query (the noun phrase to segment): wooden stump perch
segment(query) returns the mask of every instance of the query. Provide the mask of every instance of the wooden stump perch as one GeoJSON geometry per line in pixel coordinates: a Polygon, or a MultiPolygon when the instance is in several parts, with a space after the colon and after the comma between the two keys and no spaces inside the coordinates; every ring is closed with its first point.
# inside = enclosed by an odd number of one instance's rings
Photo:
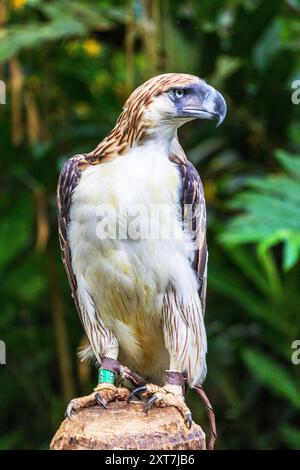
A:
{"type": "Polygon", "coordinates": [[[114,402],[109,404],[109,409],[94,406],[84,409],[74,414],[71,420],[65,419],[53,438],[49,449],[56,450],[116,450],[120,449],[133,450],[202,450],[206,449],[205,435],[201,427],[194,423],[189,430],[185,425],[183,419],[174,407],[162,408],[153,407],[147,416],[145,412],[145,404],[141,402],[114,402]]]}

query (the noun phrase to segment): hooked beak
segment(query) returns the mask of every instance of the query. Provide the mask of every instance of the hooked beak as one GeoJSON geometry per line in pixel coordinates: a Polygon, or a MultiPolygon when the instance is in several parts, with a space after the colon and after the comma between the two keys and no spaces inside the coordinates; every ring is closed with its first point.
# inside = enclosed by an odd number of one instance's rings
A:
{"type": "Polygon", "coordinates": [[[208,84],[204,83],[199,86],[199,90],[198,94],[199,100],[199,104],[191,103],[187,106],[182,108],[184,115],[196,118],[203,119],[217,119],[217,127],[221,125],[224,120],[226,116],[227,110],[226,102],[221,93],[220,93],[208,84]]]}

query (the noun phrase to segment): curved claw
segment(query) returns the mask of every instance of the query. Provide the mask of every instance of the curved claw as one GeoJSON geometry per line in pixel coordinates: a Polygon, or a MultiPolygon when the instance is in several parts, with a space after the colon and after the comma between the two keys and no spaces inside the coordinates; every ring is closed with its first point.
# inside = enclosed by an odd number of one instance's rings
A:
{"type": "Polygon", "coordinates": [[[103,406],[105,409],[109,409],[108,408],[106,401],[102,399],[101,395],[98,393],[95,394],[95,399],[97,403],[101,406],[103,406]]]}
{"type": "Polygon", "coordinates": [[[135,397],[139,394],[147,391],[147,386],[145,385],[143,386],[141,386],[134,389],[130,394],[128,398],[128,401],[134,397],[135,397]]]}
{"type": "Polygon", "coordinates": [[[69,403],[65,412],[65,418],[67,418],[71,420],[72,416],[73,406],[74,404],[72,399],[69,403]]]}
{"type": "Polygon", "coordinates": [[[155,395],[154,395],[147,401],[146,408],[146,412],[147,414],[150,409],[151,409],[154,404],[158,399],[159,398],[155,395]]]}
{"type": "Polygon", "coordinates": [[[185,421],[185,423],[189,430],[192,426],[192,422],[193,422],[192,418],[192,414],[190,413],[189,412],[186,416],[185,421]]]}

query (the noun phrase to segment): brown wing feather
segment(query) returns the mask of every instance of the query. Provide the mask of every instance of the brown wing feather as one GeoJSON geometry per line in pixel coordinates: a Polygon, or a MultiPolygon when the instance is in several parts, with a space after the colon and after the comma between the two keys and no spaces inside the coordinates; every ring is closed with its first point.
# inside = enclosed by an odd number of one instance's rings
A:
{"type": "Polygon", "coordinates": [[[204,381],[206,374],[206,363],[205,359],[207,347],[204,320],[206,288],[207,251],[206,240],[206,210],[203,189],[199,174],[191,163],[187,161],[182,150],[177,146],[170,159],[177,165],[181,175],[181,192],[180,199],[182,215],[183,228],[188,234],[192,234],[195,248],[190,255],[190,261],[199,279],[199,299],[193,295],[187,303],[182,304],[175,291],[170,285],[164,297],[163,308],[163,320],[165,344],[172,360],[172,367],[187,374],[188,383],[193,386],[204,381]]]}
{"type": "Polygon", "coordinates": [[[90,357],[93,353],[100,364],[101,358],[106,350],[108,345],[113,345],[116,340],[111,330],[106,327],[95,305],[94,300],[89,292],[85,292],[88,295],[96,313],[96,322],[91,324],[85,303],[79,299],[77,292],[77,280],[72,268],[72,256],[68,236],[68,226],[70,222],[70,208],[72,200],[72,195],[80,179],[82,171],[88,166],[96,163],[91,154],[84,154],[73,157],[67,161],[62,170],[59,179],[57,193],[59,238],[61,249],[62,258],[71,288],[73,298],[81,321],[90,343],[90,347],[80,353],[80,357],[83,359],[90,357]]]}
{"type": "Polygon", "coordinates": [[[205,309],[207,276],[207,267],[208,255],[206,239],[206,209],[204,193],[202,183],[199,175],[192,163],[186,161],[178,164],[179,169],[182,177],[182,187],[181,202],[183,218],[189,225],[192,229],[197,247],[192,264],[198,276],[200,284],[199,289],[199,294],[202,306],[203,315],[205,313],[205,309]],[[186,214],[187,208],[189,208],[188,214],[186,214]],[[187,219],[186,215],[188,215],[188,221],[187,219]]]}
{"type": "Polygon", "coordinates": [[[59,237],[62,259],[68,278],[73,298],[80,317],[81,319],[81,312],[79,306],[77,295],[77,285],[76,278],[73,272],[71,260],[71,253],[68,238],[68,227],[70,219],[69,212],[71,202],[72,194],[81,176],[82,167],[88,163],[84,155],[76,155],[66,162],[60,174],[57,189],[57,212],[59,237]]]}

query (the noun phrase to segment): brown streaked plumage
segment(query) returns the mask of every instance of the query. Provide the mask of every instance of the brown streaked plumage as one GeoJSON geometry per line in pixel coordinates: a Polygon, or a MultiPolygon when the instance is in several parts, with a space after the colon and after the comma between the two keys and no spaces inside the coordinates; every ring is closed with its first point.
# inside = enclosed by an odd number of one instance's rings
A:
{"type": "MultiPolygon", "coordinates": [[[[146,134],[149,123],[145,123],[141,118],[144,110],[150,103],[153,98],[173,86],[184,86],[200,81],[198,77],[186,74],[171,73],[153,77],[135,89],[126,102],[114,128],[98,145],[94,150],[89,153],[75,156],[68,160],[60,176],[57,192],[59,237],[63,262],[67,273],[75,304],[80,315],[81,315],[76,296],[76,280],[72,271],[70,251],[67,238],[67,226],[69,222],[69,210],[72,193],[80,177],[81,172],[89,165],[96,165],[122,154],[137,141],[141,140],[142,136],[146,134]]],[[[186,157],[179,144],[169,158],[179,165],[182,176],[184,189],[182,195],[182,204],[195,204],[195,220],[192,225],[200,226],[205,232],[206,224],[205,210],[200,214],[196,210],[197,201],[205,202],[201,180],[193,165],[187,162],[186,157]],[[203,220],[196,221],[202,214],[203,220]]],[[[202,298],[205,299],[205,277],[207,251],[204,243],[197,252],[194,264],[195,269],[198,273],[201,284],[200,293],[202,298]]]]}
{"type": "Polygon", "coordinates": [[[147,133],[147,129],[152,125],[143,119],[143,112],[149,105],[155,96],[159,95],[169,89],[176,84],[176,86],[184,86],[201,81],[198,77],[186,74],[176,74],[171,73],[158,76],[152,78],[137,88],[130,96],[126,102],[113,130],[109,133],[89,155],[91,159],[97,159],[96,161],[102,161],[113,158],[118,155],[122,155],[133,145],[138,142],[142,142],[147,133]]]}
{"type": "MultiPolygon", "coordinates": [[[[76,306],[94,354],[100,363],[107,358],[115,361],[120,360],[136,372],[162,385],[165,377],[167,384],[163,389],[150,384],[144,391],[153,396],[151,406],[156,399],[160,406],[174,404],[190,424],[190,412],[178,394],[181,387],[173,384],[174,374],[184,374],[190,386],[203,382],[206,372],[206,338],[203,318],[205,307],[207,261],[205,200],[200,178],[195,168],[187,159],[177,139],[177,128],[190,120],[198,118],[208,119],[217,118],[220,124],[225,117],[226,107],[223,97],[215,90],[197,77],[185,74],[165,74],[151,79],[136,89],[126,102],[113,130],[100,143],[94,151],[73,157],[65,164],[58,182],[58,220],[61,251],[76,306]],[[115,209],[125,208],[128,212],[136,203],[144,203],[147,209],[154,205],[168,205],[178,238],[171,234],[169,239],[134,239],[129,235],[128,239],[101,240],[96,233],[97,224],[96,213],[99,205],[111,204],[115,209]],[[176,208],[180,204],[181,216],[176,208]],[[187,209],[191,217],[187,219],[187,209]]],[[[99,399],[93,395],[84,400],[71,402],[69,411],[99,399]]],[[[153,221],[148,211],[141,221],[142,225],[153,221]]],[[[96,393],[107,398],[101,387],[96,393]]],[[[118,365],[120,372],[125,369],[118,365]]]]}

